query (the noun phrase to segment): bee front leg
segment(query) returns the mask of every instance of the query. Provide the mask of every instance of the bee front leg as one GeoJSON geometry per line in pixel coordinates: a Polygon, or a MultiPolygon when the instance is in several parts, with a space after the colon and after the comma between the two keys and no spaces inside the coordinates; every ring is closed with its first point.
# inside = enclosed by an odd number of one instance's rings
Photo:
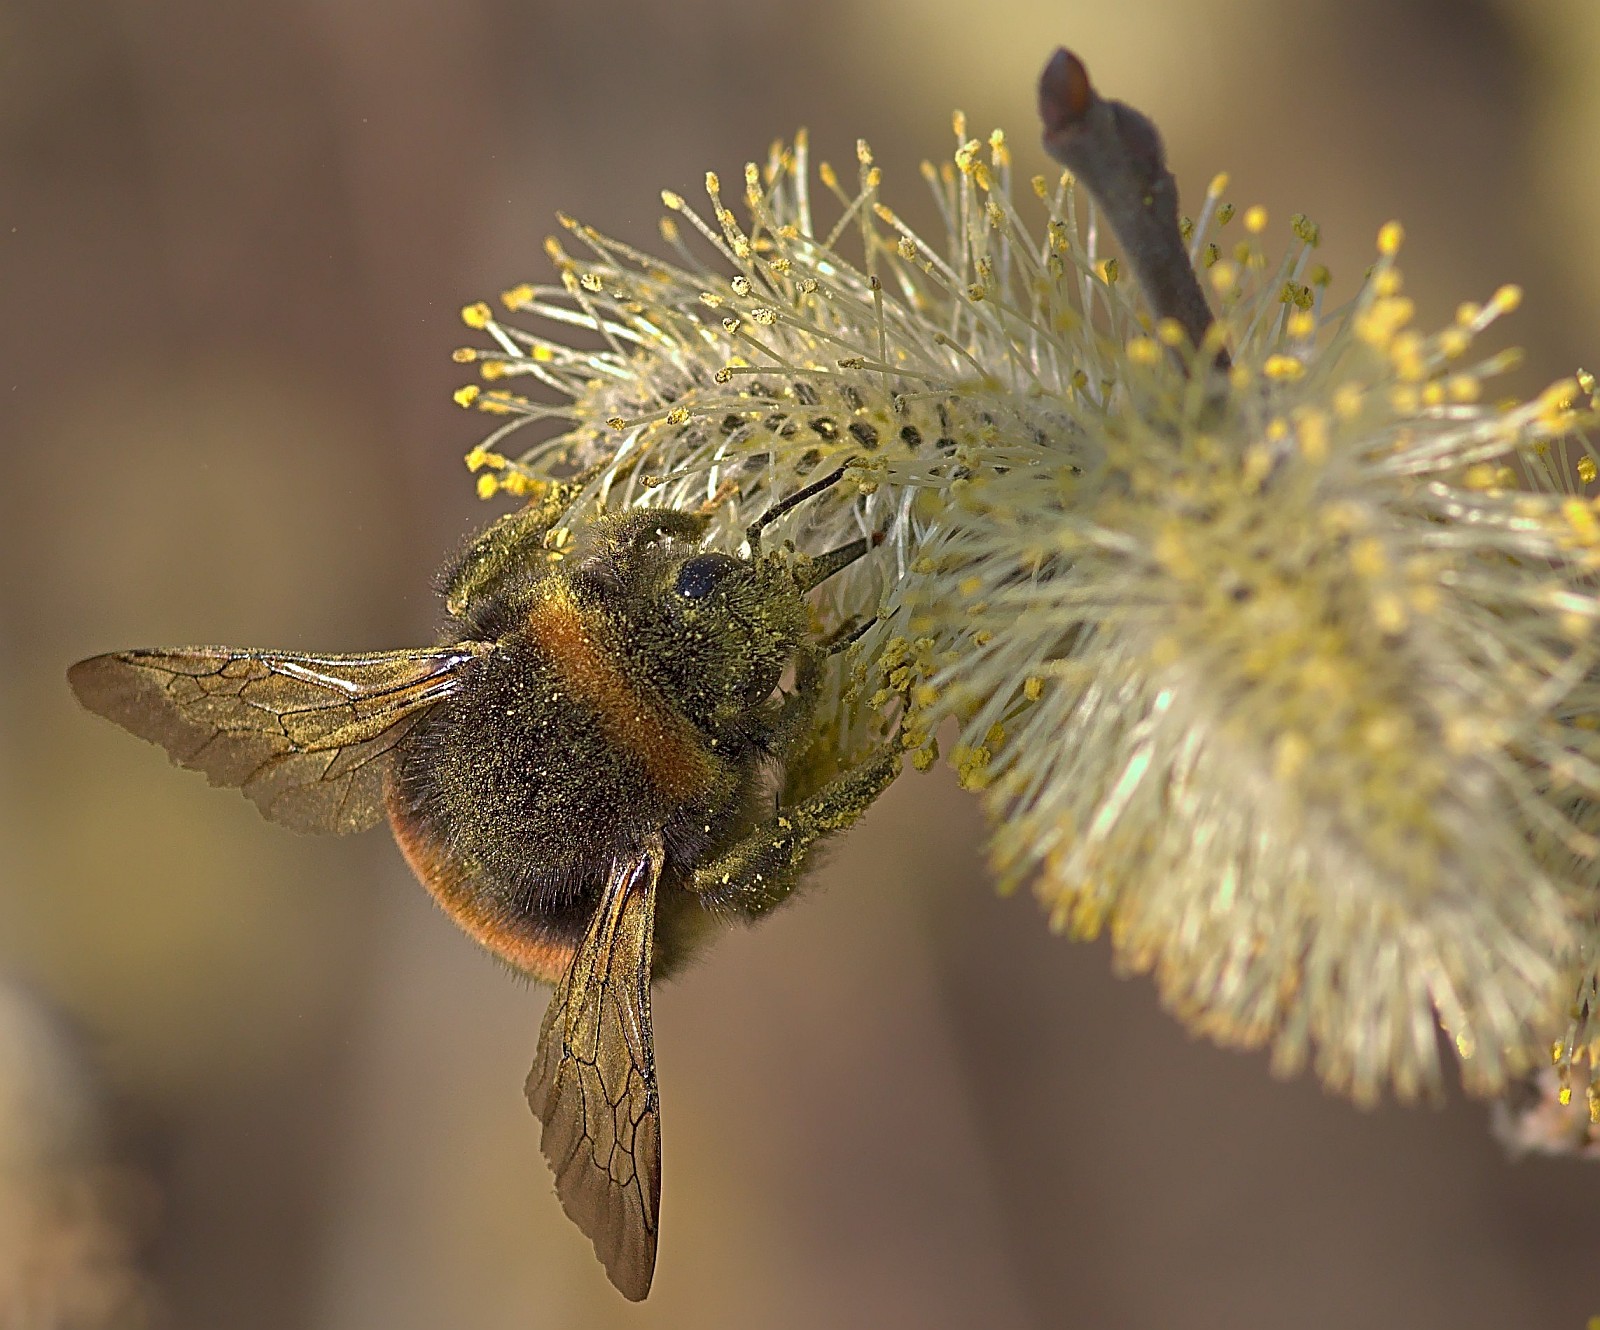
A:
{"type": "Polygon", "coordinates": [[[854,643],[877,620],[852,617],[840,625],[828,636],[802,647],[796,654],[793,691],[786,694],[773,718],[766,740],[767,751],[785,758],[805,739],[810,737],[811,725],[821,693],[825,667],[828,660],[854,643]]]}
{"type": "Polygon", "coordinates": [[[697,869],[690,885],[709,909],[759,917],[785,901],[799,883],[809,852],[821,838],[851,827],[892,782],[901,769],[901,754],[896,748],[842,774],[809,799],[789,808],[779,810],[774,817],[760,824],[722,856],[697,869]]]}

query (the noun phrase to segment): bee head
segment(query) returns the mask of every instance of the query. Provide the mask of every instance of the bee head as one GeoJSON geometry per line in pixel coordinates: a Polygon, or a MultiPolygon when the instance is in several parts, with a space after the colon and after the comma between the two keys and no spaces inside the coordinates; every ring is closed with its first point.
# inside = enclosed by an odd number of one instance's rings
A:
{"type": "Polygon", "coordinates": [[[712,734],[733,731],[769,698],[802,641],[809,623],[802,584],[785,556],[771,554],[752,559],[697,548],[707,523],[702,518],[664,510],[637,510],[602,523],[569,578],[577,599],[601,610],[610,622],[618,648],[700,727],[712,734]]]}

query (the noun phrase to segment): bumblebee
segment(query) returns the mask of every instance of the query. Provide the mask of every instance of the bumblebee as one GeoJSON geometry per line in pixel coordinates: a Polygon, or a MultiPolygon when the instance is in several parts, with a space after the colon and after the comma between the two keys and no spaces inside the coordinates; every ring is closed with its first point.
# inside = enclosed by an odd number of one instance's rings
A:
{"type": "Polygon", "coordinates": [[[794,506],[840,480],[845,466],[773,507],[748,529],[748,557],[701,550],[707,517],[646,508],[597,519],[558,560],[546,538],[564,513],[561,490],[489,526],[444,575],[447,625],[436,648],[332,656],[210,647],[140,650],[97,656],[72,666],[68,678],[81,703],[222,785],[240,788],[268,819],[300,831],[355,832],[387,818],[407,863],[448,914],[478,942],[522,975],[554,986],[526,1090],[565,1211],[589,1237],[616,1288],[633,1301],[647,1296],[656,1262],[660,1180],[660,1130],[649,987],[705,935],[714,915],[761,916],[791,894],[817,841],[856,822],[900,770],[892,745],[801,801],[773,810],[772,776],[808,742],[826,657],[855,635],[811,641],[807,592],[868,553],[876,540],[866,537],[816,557],[760,549],[763,530],[794,506]]]}

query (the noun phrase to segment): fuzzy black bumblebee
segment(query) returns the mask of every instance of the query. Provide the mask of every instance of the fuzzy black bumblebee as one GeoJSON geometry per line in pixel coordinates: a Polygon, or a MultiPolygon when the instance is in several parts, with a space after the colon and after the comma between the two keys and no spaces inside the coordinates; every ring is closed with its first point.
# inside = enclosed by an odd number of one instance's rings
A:
{"type": "Polygon", "coordinates": [[[761,532],[773,519],[843,476],[843,468],[779,504],[749,529],[749,558],[700,550],[707,519],[670,510],[637,509],[593,522],[559,561],[545,547],[560,504],[530,505],[486,529],[445,576],[446,628],[439,647],[338,657],[206,647],[121,652],[83,660],[68,672],[79,701],[222,785],[239,786],[268,818],[301,831],[357,831],[386,817],[413,871],[460,927],[517,971],[555,986],[526,1088],[566,1211],[589,1236],[616,1287],[633,1300],[648,1294],[656,1259],[661,1143],[648,988],[707,932],[713,913],[758,916],[788,897],[818,839],[855,822],[900,769],[892,748],[791,807],[770,808],[770,775],[808,740],[827,644],[808,640],[807,592],[869,551],[866,538],[813,559],[760,549],[761,532]],[[778,688],[792,667],[793,690],[778,688]]]}

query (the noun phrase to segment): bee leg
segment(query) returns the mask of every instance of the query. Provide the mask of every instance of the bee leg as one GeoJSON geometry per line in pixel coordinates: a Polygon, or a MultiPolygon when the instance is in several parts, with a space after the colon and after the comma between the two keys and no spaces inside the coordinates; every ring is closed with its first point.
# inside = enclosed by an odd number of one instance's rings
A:
{"type": "Polygon", "coordinates": [[[901,769],[901,753],[895,748],[837,777],[810,799],[777,812],[719,858],[697,869],[690,885],[708,908],[759,917],[785,901],[801,879],[809,852],[820,839],[853,826],[892,782],[901,769]]]}
{"type": "Polygon", "coordinates": [[[858,641],[877,621],[876,617],[863,620],[853,615],[826,636],[801,648],[797,654],[793,691],[785,695],[767,733],[766,748],[774,754],[785,757],[809,735],[827,661],[858,641]]]}

